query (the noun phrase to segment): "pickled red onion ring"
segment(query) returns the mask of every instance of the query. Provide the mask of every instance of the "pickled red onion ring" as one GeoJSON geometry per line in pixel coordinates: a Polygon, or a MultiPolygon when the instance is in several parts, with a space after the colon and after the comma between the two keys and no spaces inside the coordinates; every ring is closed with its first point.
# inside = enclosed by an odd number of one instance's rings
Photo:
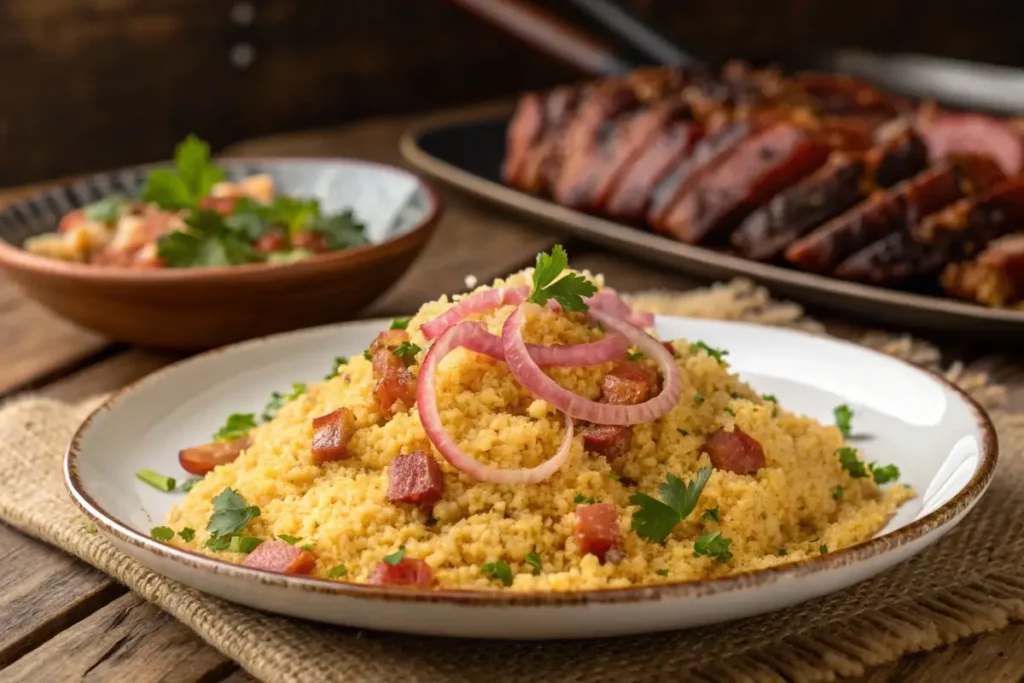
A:
{"type": "MultiPolygon", "coordinates": [[[[624,336],[611,331],[598,341],[571,345],[550,345],[526,344],[531,357],[539,366],[586,367],[624,358],[628,350],[628,342],[624,336]]],[[[488,332],[482,322],[462,323],[479,326],[479,332],[468,338],[464,347],[473,351],[500,361],[505,361],[503,339],[488,332]]]]}
{"type": "Polygon", "coordinates": [[[504,323],[502,335],[506,362],[515,379],[536,397],[544,400],[570,417],[606,425],[630,425],[651,422],[667,414],[678,403],[682,388],[682,379],[672,356],[662,344],[641,329],[613,315],[592,308],[590,314],[607,328],[622,335],[648,357],[656,362],[663,376],[663,386],[660,394],[645,402],[634,405],[615,405],[598,403],[562,388],[544,372],[531,356],[522,335],[522,326],[527,304],[519,305],[504,323]]]}
{"type": "Polygon", "coordinates": [[[436,370],[443,358],[456,348],[478,346],[481,333],[487,331],[481,323],[464,322],[450,327],[437,337],[424,359],[419,372],[416,404],[421,423],[429,439],[441,454],[453,467],[477,480],[503,484],[533,484],[545,481],[561,468],[568,459],[573,441],[574,427],[572,417],[565,415],[565,434],[558,450],[552,457],[533,468],[507,469],[495,468],[481,463],[460,448],[454,439],[446,432],[437,406],[436,387],[436,370]]]}
{"type": "Polygon", "coordinates": [[[637,327],[646,328],[652,327],[654,323],[654,315],[648,312],[634,311],[621,297],[614,289],[606,288],[601,290],[587,300],[588,305],[593,309],[603,311],[626,321],[637,327]]]}
{"type": "Polygon", "coordinates": [[[524,301],[530,295],[530,286],[526,285],[512,287],[487,289],[469,295],[462,298],[437,317],[421,326],[420,331],[427,340],[432,340],[437,337],[447,329],[470,315],[477,313],[483,313],[503,305],[518,304],[524,301]]]}

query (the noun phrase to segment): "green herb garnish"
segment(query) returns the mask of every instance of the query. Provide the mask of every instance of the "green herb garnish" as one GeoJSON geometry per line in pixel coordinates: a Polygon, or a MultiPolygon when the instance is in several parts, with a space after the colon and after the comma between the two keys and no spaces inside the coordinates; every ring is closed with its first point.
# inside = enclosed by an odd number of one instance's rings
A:
{"type": "Polygon", "coordinates": [[[276,391],[272,392],[271,397],[262,414],[261,418],[264,422],[268,422],[275,418],[281,408],[288,402],[294,400],[307,391],[307,385],[304,383],[292,383],[292,392],[286,393],[276,391]]]}
{"type": "Polygon", "coordinates": [[[209,210],[197,210],[184,218],[185,229],[171,231],[160,237],[157,243],[157,255],[170,268],[220,267],[258,262],[263,259],[254,250],[249,238],[242,233],[231,229],[219,213],[209,210]]]}
{"type": "Polygon", "coordinates": [[[844,487],[838,485],[833,489],[832,496],[834,500],[841,500],[844,494],[844,487]]]}
{"type": "Polygon", "coordinates": [[[534,550],[525,556],[525,561],[532,569],[532,575],[540,575],[542,571],[542,562],[540,557],[534,550]]]}
{"type": "Polygon", "coordinates": [[[632,528],[641,537],[651,542],[661,543],[670,535],[674,527],[692,512],[704,487],[712,474],[712,468],[706,467],[700,470],[694,480],[684,485],[676,475],[668,474],[665,483],[661,484],[658,489],[661,501],[646,494],[638,493],[631,496],[629,502],[641,508],[632,515],[632,528]]]}
{"type": "Polygon", "coordinates": [[[171,528],[164,526],[158,526],[151,529],[151,537],[157,540],[164,542],[171,540],[174,537],[175,533],[171,528]]]}
{"type": "Polygon", "coordinates": [[[764,401],[772,403],[777,403],[777,398],[772,394],[762,394],[761,397],[764,401]]]}
{"type": "Polygon", "coordinates": [[[126,196],[119,194],[111,194],[97,201],[84,206],[82,210],[84,217],[88,220],[113,225],[120,216],[123,209],[129,200],[126,196]]]}
{"type": "Polygon", "coordinates": [[[638,360],[644,357],[643,353],[639,351],[630,351],[628,354],[628,359],[632,361],[638,360]]]}
{"type": "Polygon", "coordinates": [[[195,484],[203,480],[203,477],[198,476],[190,477],[182,483],[180,487],[180,491],[186,493],[190,493],[195,484]]]}
{"type": "Polygon", "coordinates": [[[230,545],[230,538],[220,538],[212,535],[207,541],[205,545],[208,548],[215,551],[225,551],[229,549],[230,545]]]}
{"type": "Polygon", "coordinates": [[[423,349],[417,345],[408,341],[403,341],[399,346],[392,350],[393,354],[401,358],[411,360],[423,349]]]}
{"type": "Polygon", "coordinates": [[[513,575],[510,566],[505,562],[500,560],[495,562],[489,562],[480,566],[481,573],[491,579],[499,580],[507,587],[513,585],[513,575]]]}
{"type": "Polygon", "coordinates": [[[577,504],[591,504],[595,503],[595,498],[592,496],[586,496],[581,493],[577,493],[574,497],[574,502],[577,504]]]}
{"type": "Polygon", "coordinates": [[[398,318],[393,320],[390,326],[389,330],[406,330],[412,318],[406,317],[408,318],[398,318]]]}
{"type": "Polygon", "coordinates": [[[732,554],[730,551],[731,540],[722,536],[720,531],[712,531],[702,535],[695,541],[693,550],[694,556],[709,556],[714,558],[720,562],[726,562],[732,558],[732,554]]]}
{"type": "Polygon", "coordinates": [[[724,356],[729,354],[727,350],[721,350],[708,346],[704,341],[698,341],[691,344],[689,348],[691,353],[696,353],[702,350],[706,352],[708,356],[712,357],[721,364],[725,364],[724,356]]]}
{"type": "Polygon", "coordinates": [[[301,546],[300,547],[301,550],[309,551],[313,551],[313,546],[310,542],[301,546]]]}
{"type": "Polygon", "coordinates": [[[878,467],[874,463],[870,463],[869,468],[876,484],[881,485],[889,483],[898,479],[900,475],[899,468],[894,464],[878,467]]]}
{"type": "Polygon", "coordinates": [[[369,349],[368,349],[363,352],[363,357],[367,360],[372,362],[373,356],[369,349]]]}
{"type": "Polygon", "coordinates": [[[278,534],[277,538],[293,546],[297,543],[302,540],[302,537],[298,537],[286,534],[278,534]]]}
{"type": "Polygon", "coordinates": [[[720,517],[719,508],[716,506],[705,511],[703,515],[703,519],[709,521],[720,522],[720,517]]]}
{"type": "Polygon", "coordinates": [[[847,405],[842,404],[835,407],[833,410],[835,424],[844,437],[849,437],[851,432],[852,424],[852,420],[854,413],[847,405]]]}
{"type": "Polygon", "coordinates": [[[250,536],[234,536],[230,538],[229,547],[229,551],[233,552],[246,554],[250,553],[263,543],[263,539],[250,536]]]}
{"type": "Polygon", "coordinates": [[[705,399],[705,397],[701,394],[700,393],[696,393],[693,398],[694,402],[696,405],[700,405],[704,403],[705,399]]]}
{"type": "Polygon", "coordinates": [[[241,533],[250,522],[261,514],[260,507],[248,505],[244,498],[231,488],[226,488],[213,499],[214,511],[206,528],[214,537],[224,538],[241,533]]]}
{"type": "Polygon", "coordinates": [[[149,172],[142,194],[143,201],[154,203],[166,210],[191,209],[197,207],[200,201],[207,196],[214,185],[226,178],[223,169],[211,164],[209,146],[194,135],[190,135],[176,147],[174,157],[174,169],[157,169],[149,172]]]}
{"type": "Polygon", "coordinates": [[[608,477],[609,479],[616,480],[616,481],[621,479],[621,475],[616,472],[612,471],[613,472],[609,472],[608,477]]]}
{"type": "Polygon", "coordinates": [[[727,406],[728,407],[723,408],[724,412],[725,412],[730,415],[730,416],[735,417],[735,413],[733,409],[732,408],[727,406]]]}
{"type": "Polygon", "coordinates": [[[147,469],[143,469],[136,472],[136,477],[140,480],[157,489],[166,492],[173,491],[176,485],[175,479],[169,476],[160,474],[154,471],[147,469]]]}
{"type": "Polygon", "coordinates": [[[405,551],[405,545],[400,545],[398,550],[392,554],[386,555],[383,559],[384,562],[393,566],[397,566],[401,562],[404,557],[405,551]]]}
{"type": "Polygon", "coordinates": [[[242,414],[240,413],[232,413],[227,419],[225,425],[220,428],[213,436],[214,441],[231,441],[246,436],[250,431],[256,427],[255,415],[251,413],[242,414]]]}
{"type": "Polygon", "coordinates": [[[191,528],[186,527],[179,532],[179,536],[186,542],[190,542],[194,539],[195,535],[195,530],[191,528]]]}
{"type": "Polygon", "coordinates": [[[853,478],[862,478],[868,476],[868,471],[864,464],[858,457],[858,453],[856,449],[848,447],[840,447],[836,452],[840,459],[841,467],[853,478]]]}
{"type": "Polygon", "coordinates": [[[309,231],[323,236],[328,248],[335,250],[364,245],[369,243],[365,233],[366,226],[356,218],[351,210],[346,210],[338,214],[331,216],[319,216],[314,218],[307,227],[309,231]]]}
{"type": "Polygon", "coordinates": [[[677,431],[681,436],[685,437],[689,435],[689,432],[683,429],[677,427],[677,431]]]}
{"type": "Polygon", "coordinates": [[[668,569],[658,569],[656,573],[661,576],[667,576],[669,573],[668,569]]]}
{"type": "Polygon", "coordinates": [[[331,568],[327,573],[327,578],[342,578],[348,574],[348,570],[345,564],[340,564],[331,568]]]}
{"type": "Polygon", "coordinates": [[[821,544],[819,547],[819,552],[822,554],[826,554],[829,552],[828,547],[826,544],[821,544]]]}
{"type": "Polygon", "coordinates": [[[536,265],[533,275],[533,285],[531,294],[527,301],[543,306],[552,298],[567,311],[586,312],[589,308],[583,299],[594,295],[597,291],[596,286],[581,275],[565,271],[568,267],[568,257],[562,245],[555,245],[550,254],[539,253],[536,260],[536,265]]]}
{"type": "Polygon", "coordinates": [[[779,556],[785,556],[789,553],[788,552],[785,548],[781,548],[776,551],[776,555],[779,556]]]}
{"type": "Polygon", "coordinates": [[[325,379],[330,379],[336,376],[338,372],[343,365],[347,365],[348,361],[348,357],[335,357],[332,366],[330,373],[326,375],[325,379]]]}

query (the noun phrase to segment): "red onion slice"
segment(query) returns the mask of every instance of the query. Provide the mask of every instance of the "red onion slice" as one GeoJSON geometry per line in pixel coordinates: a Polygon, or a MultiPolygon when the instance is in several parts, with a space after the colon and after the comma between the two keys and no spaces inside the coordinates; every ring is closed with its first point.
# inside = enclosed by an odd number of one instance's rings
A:
{"type": "Polygon", "coordinates": [[[587,300],[588,305],[593,309],[599,310],[617,317],[628,322],[637,327],[646,328],[652,327],[654,323],[654,315],[648,312],[642,312],[634,311],[620,296],[614,289],[606,288],[596,293],[593,297],[587,300]]]}
{"type": "Polygon", "coordinates": [[[530,288],[527,284],[513,287],[488,289],[480,291],[462,298],[443,313],[420,327],[420,331],[427,340],[433,340],[447,329],[472,314],[486,312],[503,305],[519,304],[529,296],[530,288]]]}
{"type": "Polygon", "coordinates": [[[639,328],[613,315],[592,308],[590,314],[607,328],[622,335],[648,357],[656,362],[663,376],[663,387],[659,394],[646,402],[635,405],[612,405],[595,402],[564,389],[544,373],[531,356],[522,336],[522,326],[526,304],[519,306],[505,322],[502,335],[506,362],[512,374],[523,387],[572,418],[608,425],[630,425],[651,422],[667,414],[679,402],[682,386],[681,376],[672,356],[661,343],[639,328]]]}
{"type": "Polygon", "coordinates": [[[461,323],[447,329],[434,341],[421,366],[418,377],[417,406],[421,423],[428,437],[440,453],[453,467],[477,480],[503,484],[533,484],[542,482],[549,478],[564,465],[570,454],[574,431],[572,417],[565,416],[565,436],[556,454],[534,468],[508,469],[495,468],[483,464],[461,449],[455,441],[445,430],[437,407],[436,392],[436,370],[443,358],[456,348],[463,347],[470,348],[479,344],[480,332],[486,331],[481,323],[461,323]]]}
{"type": "MultiPolygon", "coordinates": [[[[548,345],[526,344],[530,355],[539,366],[586,367],[620,359],[626,356],[628,349],[628,343],[625,337],[615,332],[611,332],[596,342],[567,345],[548,345]]],[[[462,324],[478,326],[479,332],[470,337],[464,345],[465,348],[500,361],[505,361],[503,339],[488,332],[483,324],[478,322],[471,322],[462,324]]]]}

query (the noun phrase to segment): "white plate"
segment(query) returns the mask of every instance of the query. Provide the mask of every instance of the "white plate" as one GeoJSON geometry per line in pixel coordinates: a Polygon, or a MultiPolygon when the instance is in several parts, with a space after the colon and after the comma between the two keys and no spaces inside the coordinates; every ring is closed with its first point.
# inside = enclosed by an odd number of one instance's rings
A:
{"type": "Polygon", "coordinates": [[[358,355],[389,321],[367,321],[299,331],[248,342],[195,357],[154,373],[114,396],[84,423],[69,447],[65,465],[66,483],[75,501],[118,548],[159,573],[222,598],[267,611],[355,627],[461,637],[546,639],[621,635],[698,626],[772,611],[851,586],[913,556],[946,534],[975,504],[993,477],[997,451],[994,431],[983,411],[960,391],[930,374],[881,354],[850,344],[785,330],[735,323],[661,317],[656,326],[662,338],[698,339],[729,350],[731,367],[760,392],[775,394],[786,407],[830,423],[833,406],[847,402],[857,413],[857,430],[874,436],[862,445],[867,459],[895,463],[920,496],[903,506],[878,537],[859,545],[773,569],[709,581],[570,593],[522,593],[444,590],[427,591],[338,583],[251,570],[166,546],[149,538],[148,530],[162,520],[178,496],[159,492],[138,481],[133,474],[143,467],[166,473],[178,472],[177,453],[183,444],[202,443],[231,412],[259,411],[266,396],[294,382],[320,380],[336,355],[358,355]]]}

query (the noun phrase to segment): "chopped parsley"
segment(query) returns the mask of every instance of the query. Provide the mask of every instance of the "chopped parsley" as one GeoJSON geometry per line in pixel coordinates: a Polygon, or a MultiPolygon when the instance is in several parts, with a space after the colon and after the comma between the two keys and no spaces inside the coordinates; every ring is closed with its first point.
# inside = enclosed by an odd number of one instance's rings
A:
{"type": "Polygon", "coordinates": [[[702,341],[698,341],[691,344],[689,348],[691,353],[696,353],[702,350],[706,352],[708,356],[712,357],[721,364],[725,364],[726,362],[723,357],[728,354],[729,351],[712,348],[702,341]]]}
{"type": "Polygon", "coordinates": [[[186,542],[190,542],[194,539],[195,535],[195,530],[191,528],[186,527],[179,532],[179,536],[186,542]]]}
{"type": "Polygon", "coordinates": [[[491,579],[499,580],[507,587],[513,585],[513,576],[511,568],[506,562],[500,560],[495,562],[490,562],[483,564],[480,568],[482,574],[491,579]]]}
{"type": "Polygon", "coordinates": [[[822,554],[826,554],[829,552],[828,547],[826,544],[821,544],[819,547],[819,552],[822,554]]]}
{"type": "Polygon", "coordinates": [[[632,516],[632,528],[642,538],[648,541],[660,543],[666,540],[676,525],[686,518],[694,509],[702,491],[712,473],[712,468],[706,467],[700,470],[694,480],[684,485],[676,475],[668,474],[665,483],[661,484],[658,489],[661,501],[646,494],[638,493],[631,496],[629,502],[640,507],[632,516]]]}
{"type": "Polygon", "coordinates": [[[154,203],[166,210],[191,209],[197,207],[200,201],[207,196],[214,185],[225,178],[224,170],[210,163],[210,150],[208,145],[194,135],[190,135],[175,148],[174,169],[157,169],[149,172],[142,194],[143,201],[154,203]]]}
{"type": "Polygon", "coordinates": [[[206,547],[215,551],[225,551],[229,549],[230,545],[230,538],[222,538],[211,536],[206,543],[206,547]]]}
{"type": "Polygon", "coordinates": [[[577,493],[574,497],[574,502],[577,504],[591,504],[595,503],[595,498],[592,496],[586,496],[581,493],[577,493]]]}
{"type": "Polygon", "coordinates": [[[301,546],[300,545],[300,549],[307,551],[312,551],[314,546],[310,543],[308,543],[301,546]]]}
{"type": "Polygon", "coordinates": [[[832,495],[833,499],[838,501],[842,499],[844,494],[844,488],[838,484],[833,490],[832,495]]]}
{"type": "Polygon", "coordinates": [[[667,576],[669,573],[668,569],[658,569],[656,573],[661,576],[667,576]]]}
{"type": "Polygon", "coordinates": [[[214,507],[214,512],[207,525],[207,529],[214,537],[224,539],[230,536],[240,534],[250,522],[261,514],[260,507],[248,505],[244,498],[231,488],[226,488],[213,499],[214,507]]]}
{"type": "Polygon", "coordinates": [[[677,431],[681,436],[685,437],[689,435],[689,432],[681,428],[678,428],[677,431]]]}
{"type": "Polygon", "coordinates": [[[781,548],[776,551],[776,555],[779,556],[786,556],[788,553],[787,549],[783,548],[781,548]]]}
{"type": "Polygon", "coordinates": [[[404,341],[397,347],[391,351],[394,355],[404,359],[413,359],[415,355],[421,352],[421,347],[409,341],[404,341]]]}
{"type": "Polygon", "coordinates": [[[246,436],[250,431],[256,427],[256,419],[253,413],[234,413],[229,415],[225,423],[213,436],[214,441],[231,441],[246,436]]]}
{"type": "Polygon", "coordinates": [[[616,480],[616,481],[621,479],[621,474],[620,476],[617,472],[611,471],[613,472],[609,472],[608,477],[609,479],[616,480]]]}
{"type": "Polygon", "coordinates": [[[173,230],[160,237],[157,242],[157,255],[169,268],[205,267],[220,267],[257,262],[262,259],[253,248],[246,235],[230,228],[223,216],[212,210],[197,210],[184,218],[185,228],[173,230]]]}
{"type": "Polygon", "coordinates": [[[302,537],[298,537],[286,534],[278,534],[277,538],[293,546],[297,543],[302,540],[302,537]]]}
{"type": "Polygon", "coordinates": [[[858,458],[858,453],[856,449],[848,447],[840,447],[836,452],[840,459],[841,467],[853,478],[862,478],[868,476],[868,472],[866,467],[862,461],[858,458]]]}
{"type": "Polygon", "coordinates": [[[696,393],[693,398],[694,402],[696,405],[700,405],[704,403],[705,399],[705,397],[701,394],[700,393],[696,393]]]}
{"type": "Polygon", "coordinates": [[[847,404],[842,404],[835,407],[833,410],[835,424],[844,437],[850,437],[852,426],[852,420],[854,413],[847,404]]]}
{"type": "Polygon", "coordinates": [[[540,575],[542,571],[542,562],[540,557],[534,550],[525,556],[525,561],[532,569],[532,575],[540,575]]]}
{"type": "Polygon", "coordinates": [[[632,361],[638,360],[644,357],[643,353],[639,351],[630,351],[628,354],[628,359],[632,361]]]}
{"type": "Polygon", "coordinates": [[[197,476],[189,477],[189,478],[181,484],[180,489],[183,493],[190,493],[195,484],[203,480],[203,477],[197,476]]]}
{"type": "Polygon", "coordinates": [[[705,511],[703,515],[703,519],[709,521],[720,522],[720,517],[719,508],[716,506],[705,511]]]}
{"type": "Polygon", "coordinates": [[[246,554],[250,553],[263,543],[263,539],[250,536],[235,536],[230,539],[229,546],[229,551],[233,552],[246,554]]]}
{"type": "Polygon", "coordinates": [[[264,422],[269,422],[275,417],[284,404],[297,398],[307,391],[307,384],[296,382],[292,384],[292,392],[286,393],[276,391],[272,392],[271,397],[267,404],[261,417],[264,422]]]}
{"type": "Polygon", "coordinates": [[[127,197],[121,194],[112,194],[83,207],[83,215],[88,220],[113,225],[121,215],[122,210],[129,200],[127,197]]]}
{"type": "Polygon", "coordinates": [[[723,410],[728,414],[733,417],[735,417],[735,414],[734,410],[730,407],[726,406],[723,410]]]}
{"type": "Polygon", "coordinates": [[[331,216],[318,215],[313,217],[307,226],[308,231],[323,236],[329,250],[335,250],[368,244],[368,240],[365,234],[366,225],[356,219],[352,210],[346,210],[338,214],[331,216]]]}
{"type": "Polygon", "coordinates": [[[527,301],[541,306],[553,299],[567,311],[584,312],[590,309],[583,299],[594,295],[597,291],[596,286],[580,274],[568,272],[568,257],[562,245],[555,245],[550,254],[540,252],[537,257],[533,278],[532,291],[527,301]]]}
{"type": "Polygon", "coordinates": [[[410,316],[405,318],[398,318],[393,320],[390,326],[389,330],[406,330],[411,320],[410,316]]]}
{"type": "Polygon", "coordinates": [[[730,547],[732,540],[722,536],[720,531],[713,531],[702,534],[695,542],[693,550],[694,556],[707,556],[715,558],[718,561],[724,563],[734,557],[730,551],[730,547]]]}
{"type": "Polygon", "coordinates": [[[325,379],[330,379],[337,375],[342,365],[347,365],[348,361],[348,357],[335,357],[333,361],[332,367],[330,373],[326,375],[325,379]]]}
{"type": "Polygon", "coordinates": [[[154,471],[147,469],[143,469],[136,472],[136,477],[145,483],[161,491],[168,492],[173,491],[176,485],[175,479],[169,476],[160,474],[154,471]]]}
{"type": "Polygon", "coordinates": [[[164,542],[171,540],[174,537],[175,533],[171,528],[164,526],[158,526],[151,529],[151,537],[157,540],[164,542]]]}
{"type": "Polygon", "coordinates": [[[340,578],[344,577],[348,574],[348,570],[346,564],[338,564],[330,569],[327,573],[327,578],[340,578]]]}
{"type": "Polygon", "coordinates": [[[373,356],[369,349],[368,349],[363,352],[363,357],[367,360],[372,362],[373,356]]]}
{"type": "Polygon", "coordinates": [[[777,403],[777,398],[772,394],[762,394],[761,397],[764,401],[772,403],[777,403]]]}
{"type": "Polygon", "coordinates": [[[404,557],[405,551],[405,545],[400,545],[397,551],[384,557],[382,561],[393,566],[397,566],[401,562],[404,557]]]}
{"type": "Polygon", "coordinates": [[[899,468],[894,464],[878,467],[872,462],[869,467],[876,484],[881,485],[889,483],[898,479],[900,475],[899,468]]]}

